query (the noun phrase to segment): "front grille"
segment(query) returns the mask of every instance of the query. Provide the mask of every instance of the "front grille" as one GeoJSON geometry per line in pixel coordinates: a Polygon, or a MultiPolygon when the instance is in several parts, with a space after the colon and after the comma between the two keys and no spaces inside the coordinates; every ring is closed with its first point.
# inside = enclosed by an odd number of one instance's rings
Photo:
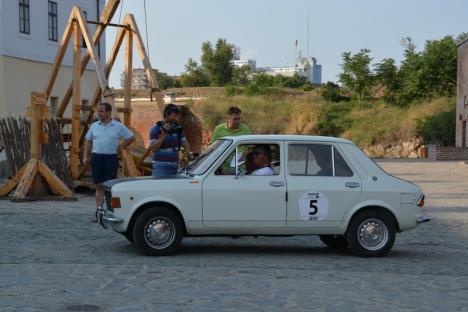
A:
{"type": "Polygon", "coordinates": [[[111,191],[109,189],[105,189],[104,191],[106,206],[107,206],[107,210],[113,212],[114,210],[111,206],[111,196],[112,198],[111,191]]]}

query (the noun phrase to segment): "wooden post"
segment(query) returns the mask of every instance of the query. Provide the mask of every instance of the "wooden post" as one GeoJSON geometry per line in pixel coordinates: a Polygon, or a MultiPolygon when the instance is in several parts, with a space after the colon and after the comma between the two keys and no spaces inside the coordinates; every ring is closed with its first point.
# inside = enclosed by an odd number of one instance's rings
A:
{"type": "Polygon", "coordinates": [[[130,110],[131,104],[132,80],[132,76],[133,48],[133,35],[131,31],[126,31],[126,38],[125,61],[125,88],[124,103],[124,107],[126,110],[124,113],[124,124],[128,127],[131,123],[131,114],[130,110]]]}
{"type": "Polygon", "coordinates": [[[134,32],[135,38],[135,44],[139,53],[141,59],[146,73],[156,97],[156,103],[161,115],[163,115],[164,108],[165,106],[161,91],[160,91],[158,82],[157,82],[155,74],[152,68],[144,46],[144,44],[140,33],[138,27],[132,14],[126,16],[128,19],[130,28],[134,32]]]}
{"type": "Polygon", "coordinates": [[[81,79],[80,66],[81,62],[82,34],[80,27],[77,21],[73,21],[74,33],[73,58],[73,83],[72,106],[72,140],[71,149],[70,166],[72,179],[77,179],[79,172],[79,155],[80,151],[79,147],[80,131],[81,94],[81,79]]]}

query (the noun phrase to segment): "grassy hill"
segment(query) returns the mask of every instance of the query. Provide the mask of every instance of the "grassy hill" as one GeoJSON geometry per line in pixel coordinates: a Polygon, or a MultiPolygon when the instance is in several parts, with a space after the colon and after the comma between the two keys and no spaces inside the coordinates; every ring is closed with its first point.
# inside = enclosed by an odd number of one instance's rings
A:
{"type": "MultiPolygon", "coordinates": [[[[243,121],[249,125],[254,133],[275,134],[301,134],[337,136],[349,139],[364,148],[376,145],[394,144],[421,136],[425,143],[445,143],[436,141],[443,137],[450,136],[455,126],[455,97],[445,97],[421,102],[405,108],[386,105],[382,100],[369,101],[358,104],[354,102],[346,102],[334,103],[323,100],[319,94],[311,92],[299,92],[295,93],[282,92],[264,96],[251,96],[239,95],[231,96],[219,95],[187,103],[195,113],[202,118],[206,129],[213,129],[215,125],[225,120],[225,113],[228,107],[234,105],[239,106],[243,112],[243,121]]],[[[448,146],[454,142],[447,142],[448,146]]]]}

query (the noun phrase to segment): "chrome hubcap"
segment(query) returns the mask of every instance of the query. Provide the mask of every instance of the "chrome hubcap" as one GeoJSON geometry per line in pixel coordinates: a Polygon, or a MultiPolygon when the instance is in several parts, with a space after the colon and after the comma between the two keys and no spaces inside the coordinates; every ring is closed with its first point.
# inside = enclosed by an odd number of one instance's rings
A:
{"type": "Polygon", "coordinates": [[[389,238],[389,234],[387,226],[381,220],[372,218],[364,221],[359,225],[358,230],[358,239],[361,246],[366,249],[374,251],[380,249],[385,246],[389,238]]]}
{"type": "Polygon", "coordinates": [[[175,237],[175,229],[174,225],[170,219],[163,217],[157,217],[148,221],[147,225],[145,227],[145,240],[147,244],[151,247],[155,249],[163,249],[167,247],[174,241],[175,237]]]}

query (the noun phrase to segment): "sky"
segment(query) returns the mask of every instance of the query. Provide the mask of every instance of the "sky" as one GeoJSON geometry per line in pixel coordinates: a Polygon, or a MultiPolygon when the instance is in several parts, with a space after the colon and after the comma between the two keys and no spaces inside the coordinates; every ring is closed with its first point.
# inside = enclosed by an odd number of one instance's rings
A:
{"type": "MultiPolygon", "coordinates": [[[[296,52],[295,41],[299,40],[297,50],[302,50],[302,56],[313,56],[322,67],[322,82],[332,81],[338,83],[338,76],[341,70],[342,54],[346,52],[356,53],[363,48],[370,49],[374,64],[385,58],[392,57],[399,63],[403,56],[402,38],[411,37],[416,44],[418,52],[422,50],[426,41],[440,39],[446,35],[456,36],[463,32],[468,32],[468,0],[462,0],[311,0],[238,0],[234,1],[216,0],[146,0],[147,34],[145,28],[144,0],[122,0],[112,21],[117,24],[128,13],[134,14],[145,44],[148,37],[149,47],[149,57],[153,68],[171,75],[178,75],[184,72],[188,58],[194,58],[200,65],[201,46],[204,41],[216,42],[219,37],[241,48],[241,59],[255,59],[258,67],[294,65],[296,52]],[[308,49],[307,22],[309,16],[309,47],[308,49]]],[[[120,76],[123,70],[123,59],[124,51],[123,46],[111,74],[110,83],[112,87],[120,87],[120,76]]],[[[106,32],[107,53],[109,53],[115,40],[116,30],[112,28],[106,32]]],[[[136,51],[134,57],[134,68],[143,67],[136,51]]]]}

